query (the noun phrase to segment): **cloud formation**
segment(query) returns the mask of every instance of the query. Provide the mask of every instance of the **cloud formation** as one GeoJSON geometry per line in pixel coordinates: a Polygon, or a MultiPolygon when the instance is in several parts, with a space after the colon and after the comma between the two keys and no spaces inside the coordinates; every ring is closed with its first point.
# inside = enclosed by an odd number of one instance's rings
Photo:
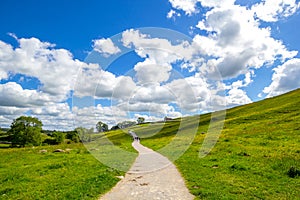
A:
{"type": "Polygon", "coordinates": [[[192,17],[198,21],[192,27],[194,31],[190,37],[176,37],[166,30],[160,29],[153,35],[142,30],[129,29],[122,32],[117,40],[110,38],[94,39],[92,46],[93,50],[106,59],[122,54],[121,49],[131,49],[140,59],[133,64],[130,72],[119,75],[101,68],[100,63],[88,64],[74,58],[69,50],[58,48],[54,44],[34,38],[18,38],[12,35],[18,41],[16,48],[0,40],[0,123],[7,126],[17,117],[22,114],[31,114],[41,119],[48,129],[70,129],[76,126],[92,127],[99,121],[106,122],[111,126],[123,121],[141,116],[149,120],[161,120],[164,116],[175,117],[217,110],[253,102],[247,93],[247,89],[253,82],[259,68],[273,69],[272,83],[261,91],[268,97],[275,96],[299,87],[300,63],[297,51],[288,50],[283,41],[272,37],[272,28],[268,26],[268,22],[275,22],[295,14],[299,8],[299,2],[292,0],[266,0],[245,6],[239,5],[233,0],[169,0],[171,7],[169,13],[165,13],[167,18],[192,17]],[[36,80],[36,87],[29,87],[26,81],[29,77],[36,80]],[[81,100],[76,104],[72,103],[72,96],[81,100]],[[22,76],[17,81],[17,76],[22,76]]]}
{"type": "Polygon", "coordinates": [[[275,22],[279,20],[281,18],[285,18],[290,16],[294,14],[300,6],[300,2],[298,2],[295,0],[264,0],[263,2],[257,3],[251,7],[251,9],[255,14],[255,16],[261,20],[268,22],[275,22]]]}
{"type": "Polygon", "coordinates": [[[263,92],[267,94],[267,97],[270,97],[282,94],[289,91],[299,88],[300,84],[300,78],[299,80],[300,74],[300,60],[299,58],[295,58],[288,61],[282,65],[279,66],[273,69],[274,73],[272,77],[272,82],[269,86],[264,88],[263,92]]]}
{"type": "MultiPolygon", "coordinates": [[[[245,6],[240,5],[233,0],[220,1],[202,0],[177,1],[169,0],[171,7],[177,11],[182,10],[189,16],[198,14],[199,9],[201,6],[208,9],[202,13],[203,17],[196,26],[199,30],[207,32],[204,34],[195,34],[193,38],[194,43],[202,50],[198,52],[208,59],[202,60],[199,63],[191,58],[189,63],[184,67],[190,67],[191,70],[200,70],[200,72],[212,78],[219,76],[226,80],[230,80],[246,74],[252,83],[252,76],[255,76],[255,70],[264,67],[268,67],[278,63],[282,64],[275,68],[271,84],[265,88],[263,92],[270,96],[277,95],[299,87],[299,82],[293,78],[297,72],[298,60],[296,57],[299,51],[294,51],[288,50],[281,40],[275,39],[272,35],[272,28],[262,23],[268,22],[277,22],[278,20],[286,18],[296,13],[300,6],[300,2],[295,0],[265,0],[245,6]]],[[[237,105],[251,102],[245,91],[239,87],[228,87],[228,103],[237,105]],[[240,103],[237,99],[241,100],[240,103]]]]}
{"type": "Polygon", "coordinates": [[[118,47],[114,45],[111,39],[109,38],[106,39],[102,38],[103,39],[94,40],[93,42],[93,46],[94,50],[100,53],[106,57],[110,57],[108,56],[116,54],[120,52],[122,51],[118,48],[118,47]]]}

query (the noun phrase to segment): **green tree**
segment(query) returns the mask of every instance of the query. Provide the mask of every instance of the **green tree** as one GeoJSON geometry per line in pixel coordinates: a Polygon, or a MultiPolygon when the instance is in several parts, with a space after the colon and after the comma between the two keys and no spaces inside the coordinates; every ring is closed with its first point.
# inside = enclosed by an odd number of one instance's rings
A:
{"type": "Polygon", "coordinates": [[[132,121],[124,121],[117,124],[117,126],[121,129],[127,128],[132,126],[136,125],[136,122],[132,121]]]}
{"type": "Polygon", "coordinates": [[[144,123],[145,119],[144,117],[138,117],[137,122],[139,124],[144,123]]]}
{"type": "Polygon", "coordinates": [[[96,124],[96,128],[98,132],[105,132],[109,130],[108,127],[108,125],[100,121],[96,124]]]}
{"type": "Polygon", "coordinates": [[[66,135],[66,138],[76,143],[79,143],[80,141],[80,139],[78,133],[77,134],[76,130],[72,131],[68,131],[66,135]]]}
{"type": "Polygon", "coordinates": [[[12,146],[16,146],[18,145],[22,147],[26,145],[34,145],[36,146],[41,144],[42,140],[41,132],[42,130],[42,122],[37,118],[32,117],[28,116],[22,116],[16,119],[15,119],[11,125],[9,132],[10,136],[11,136],[12,146]]]}
{"type": "Polygon", "coordinates": [[[64,142],[65,136],[65,134],[61,132],[57,131],[53,132],[52,136],[54,137],[55,143],[59,144],[63,142],[64,142]]]}
{"type": "Polygon", "coordinates": [[[91,134],[93,131],[93,127],[92,129],[88,129],[81,127],[76,128],[75,130],[79,136],[79,137],[82,143],[83,142],[90,142],[91,140],[91,134]]]}

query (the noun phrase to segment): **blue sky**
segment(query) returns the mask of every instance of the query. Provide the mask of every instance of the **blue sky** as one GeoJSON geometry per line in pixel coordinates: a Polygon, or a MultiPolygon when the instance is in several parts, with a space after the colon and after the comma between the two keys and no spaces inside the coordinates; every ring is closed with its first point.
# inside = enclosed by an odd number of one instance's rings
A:
{"type": "Polygon", "coordinates": [[[94,1],[46,0],[42,1],[32,0],[25,1],[3,0],[0,9],[0,127],[8,127],[14,118],[24,114],[36,116],[43,121],[45,128],[50,129],[70,130],[77,126],[93,127],[97,121],[102,121],[112,126],[118,122],[143,116],[149,121],[159,120],[166,116],[175,117],[206,112],[249,103],[284,93],[299,87],[300,61],[298,52],[300,48],[299,29],[300,20],[299,9],[300,5],[298,0],[285,0],[245,1],[226,0],[222,1],[194,0],[128,0],[94,1]]]}

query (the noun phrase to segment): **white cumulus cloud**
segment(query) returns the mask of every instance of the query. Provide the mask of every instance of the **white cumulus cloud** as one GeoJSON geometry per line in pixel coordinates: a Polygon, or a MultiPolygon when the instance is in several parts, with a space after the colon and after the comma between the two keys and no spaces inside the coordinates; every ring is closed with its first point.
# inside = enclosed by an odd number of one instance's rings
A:
{"type": "Polygon", "coordinates": [[[264,88],[263,92],[267,94],[268,97],[270,97],[282,94],[289,91],[296,89],[300,87],[300,78],[299,80],[300,74],[300,60],[299,58],[295,58],[288,61],[282,65],[277,67],[274,69],[274,73],[272,77],[272,82],[269,86],[264,88]]]}
{"type": "Polygon", "coordinates": [[[294,14],[300,6],[300,2],[298,2],[295,0],[263,0],[263,1],[252,6],[251,10],[255,13],[256,17],[257,17],[262,20],[268,22],[275,22],[279,20],[280,18],[284,17],[288,17],[294,14]]]}
{"type": "Polygon", "coordinates": [[[106,38],[101,38],[103,39],[98,39],[93,41],[93,46],[94,50],[100,53],[106,57],[110,57],[108,56],[116,54],[122,51],[115,45],[114,44],[110,38],[104,39],[106,38]]]}

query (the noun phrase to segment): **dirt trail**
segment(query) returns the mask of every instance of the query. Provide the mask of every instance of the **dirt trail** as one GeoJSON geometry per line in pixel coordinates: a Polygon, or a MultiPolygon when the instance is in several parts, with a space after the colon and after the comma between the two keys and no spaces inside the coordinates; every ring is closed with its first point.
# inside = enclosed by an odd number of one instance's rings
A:
{"type": "Polygon", "coordinates": [[[124,178],[109,192],[100,198],[100,200],[160,200],[185,200],[194,199],[194,196],[190,194],[188,190],[185,185],[184,181],[177,169],[167,158],[156,152],[152,150],[141,145],[138,141],[134,141],[132,144],[135,149],[140,153],[130,170],[126,174],[124,178]]]}

